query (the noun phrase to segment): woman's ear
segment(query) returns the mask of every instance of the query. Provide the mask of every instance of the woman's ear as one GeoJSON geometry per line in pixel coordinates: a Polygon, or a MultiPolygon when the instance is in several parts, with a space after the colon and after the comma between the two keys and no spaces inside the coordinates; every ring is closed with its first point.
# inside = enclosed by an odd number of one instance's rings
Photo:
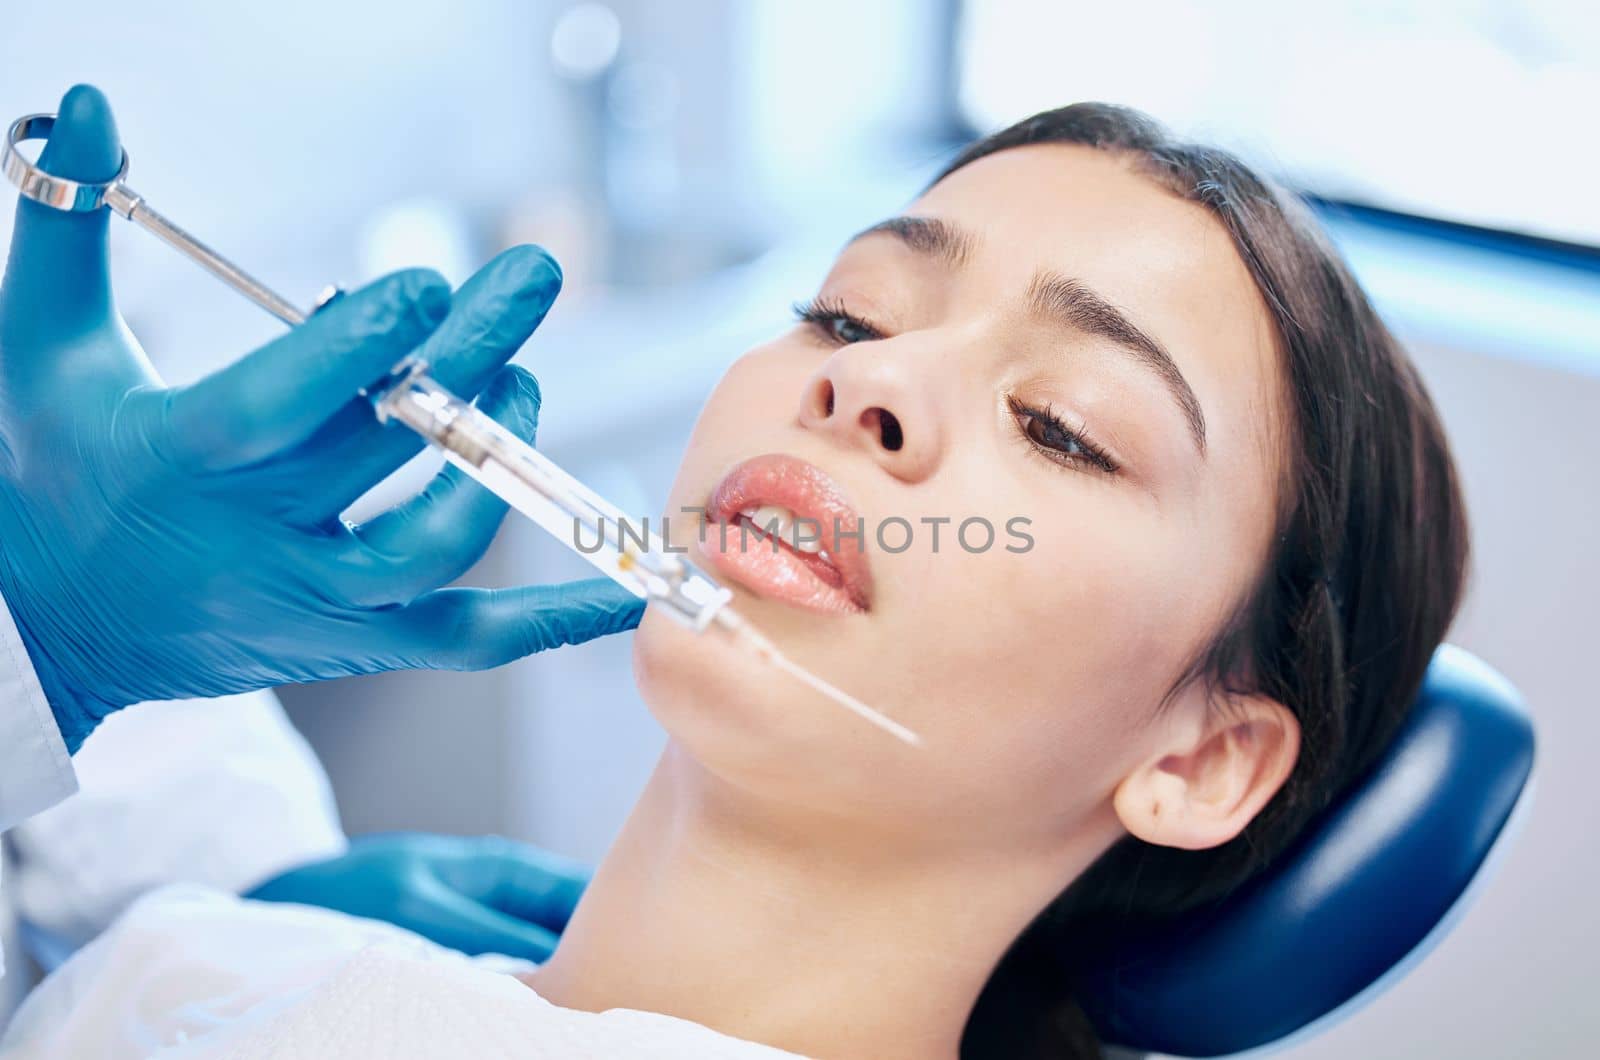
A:
{"type": "Polygon", "coordinates": [[[1300,728],[1296,717],[1282,704],[1264,696],[1228,695],[1226,703],[1197,708],[1202,721],[1197,727],[1182,726],[1166,746],[1123,779],[1112,798],[1115,811],[1126,831],[1151,844],[1196,850],[1217,846],[1237,836],[1279,789],[1291,772],[1299,751],[1300,728]]]}

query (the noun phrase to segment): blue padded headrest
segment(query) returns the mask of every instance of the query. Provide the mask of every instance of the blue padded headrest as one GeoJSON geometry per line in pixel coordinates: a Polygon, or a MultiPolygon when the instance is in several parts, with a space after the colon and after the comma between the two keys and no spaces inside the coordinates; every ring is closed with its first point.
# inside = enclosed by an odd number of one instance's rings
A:
{"type": "Polygon", "coordinates": [[[1193,1057],[1223,1056],[1276,1041],[1329,1014],[1374,984],[1423,943],[1451,912],[1495,845],[1531,773],[1534,742],[1532,726],[1517,693],[1503,677],[1462,649],[1445,644],[1434,656],[1418,699],[1386,755],[1364,781],[1321,814],[1270,869],[1218,904],[1181,919],[1154,939],[1119,942],[1097,962],[1079,990],[1079,1000],[1105,1040],[1129,1048],[1193,1057]]]}

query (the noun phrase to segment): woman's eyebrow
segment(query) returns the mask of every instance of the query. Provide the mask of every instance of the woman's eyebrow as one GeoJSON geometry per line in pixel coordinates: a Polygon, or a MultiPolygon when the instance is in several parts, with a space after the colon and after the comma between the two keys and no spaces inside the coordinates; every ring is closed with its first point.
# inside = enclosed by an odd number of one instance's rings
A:
{"type": "Polygon", "coordinates": [[[847,242],[852,243],[875,234],[891,234],[911,249],[923,254],[940,258],[949,266],[959,268],[965,264],[975,241],[973,236],[938,218],[899,216],[878,223],[856,234],[847,242]]]}
{"type": "MultiPolygon", "coordinates": [[[[1085,283],[1050,272],[1037,273],[1028,290],[1029,310],[1074,331],[1109,339],[1162,378],[1184,415],[1200,455],[1207,454],[1206,422],[1196,394],[1164,346],[1135,324],[1124,312],[1085,283]]],[[[850,244],[876,234],[890,234],[916,252],[941,259],[948,267],[959,268],[967,262],[976,243],[976,237],[939,218],[900,216],[877,223],[852,237],[850,244]]]]}
{"type": "Polygon", "coordinates": [[[1184,415],[1199,453],[1204,456],[1207,450],[1205,418],[1197,396],[1164,346],[1137,325],[1115,305],[1081,281],[1046,271],[1037,273],[1029,287],[1028,300],[1031,312],[1080,333],[1095,335],[1112,341],[1162,378],[1184,415]]]}

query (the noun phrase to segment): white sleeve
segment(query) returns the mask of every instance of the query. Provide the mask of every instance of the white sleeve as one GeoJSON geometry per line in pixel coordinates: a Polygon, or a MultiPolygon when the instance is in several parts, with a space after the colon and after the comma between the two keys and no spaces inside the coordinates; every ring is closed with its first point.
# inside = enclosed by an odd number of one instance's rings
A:
{"type": "Polygon", "coordinates": [[[73,765],[8,606],[0,597],[0,833],[68,796],[75,790],[73,765]]]}
{"type": "Polygon", "coordinates": [[[190,1039],[204,1039],[240,1021],[265,1018],[293,1006],[358,953],[375,946],[416,957],[467,963],[468,959],[392,925],[307,906],[245,901],[205,888],[174,885],[139,898],[109,930],[73,956],[31,993],[0,1038],[0,1053],[8,1060],[78,1057],[135,1060],[190,1039]]]}
{"type": "Polygon", "coordinates": [[[637,1060],[804,1060],[795,1054],[733,1037],[678,1017],[627,1008],[590,1012],[558,1007],[515,978],[534,966],[504,957],[468,957],[389,924],[302,905],[242,900],[199,888],[173,887],[143,897],[107,933],[73,956],[28,997],[0,1039],[0,1054],[8,1060],[56,1060],[65,1056],[106,1060],[344,1060],[355,1055],[400,1060],[436,1060],[441,1057],[516,1057],[532,1060],[627,1057],[637,1060]]]}
{"type": "Polygon", "coordinates": [[[21,918],[75,945],[92,939],[141,894],[170,883],[195,883],[237,894],[289,868],[342,853],[346,847],[328,780],[313,752],[289,722],[275,696],[265,691],[221,698],[140,704],[106,718],[75,756],[81,791],[10,832],[18,869],[8,885],[21,918]]]}

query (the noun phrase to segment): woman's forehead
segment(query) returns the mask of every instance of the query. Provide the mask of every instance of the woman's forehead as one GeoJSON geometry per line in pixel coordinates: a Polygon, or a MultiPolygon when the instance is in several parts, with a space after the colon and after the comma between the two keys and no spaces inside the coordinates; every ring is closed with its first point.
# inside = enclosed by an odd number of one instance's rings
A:
{"type": "Polygon", "coordinates": [[[1071,144],[1039,144],[1005,150],[983,157],[950,174],[916,200],[907,213],[938,216],[968,234],[988,274],[1049,269],[1112,288],[1105,293],[1133,298],[1164,292],[1178,296],[1249,298],[1256,293],[1254,283],[1220,220],[1205,206],[1179,197],[1141,172],[1130,156],[1071,144]]]}

